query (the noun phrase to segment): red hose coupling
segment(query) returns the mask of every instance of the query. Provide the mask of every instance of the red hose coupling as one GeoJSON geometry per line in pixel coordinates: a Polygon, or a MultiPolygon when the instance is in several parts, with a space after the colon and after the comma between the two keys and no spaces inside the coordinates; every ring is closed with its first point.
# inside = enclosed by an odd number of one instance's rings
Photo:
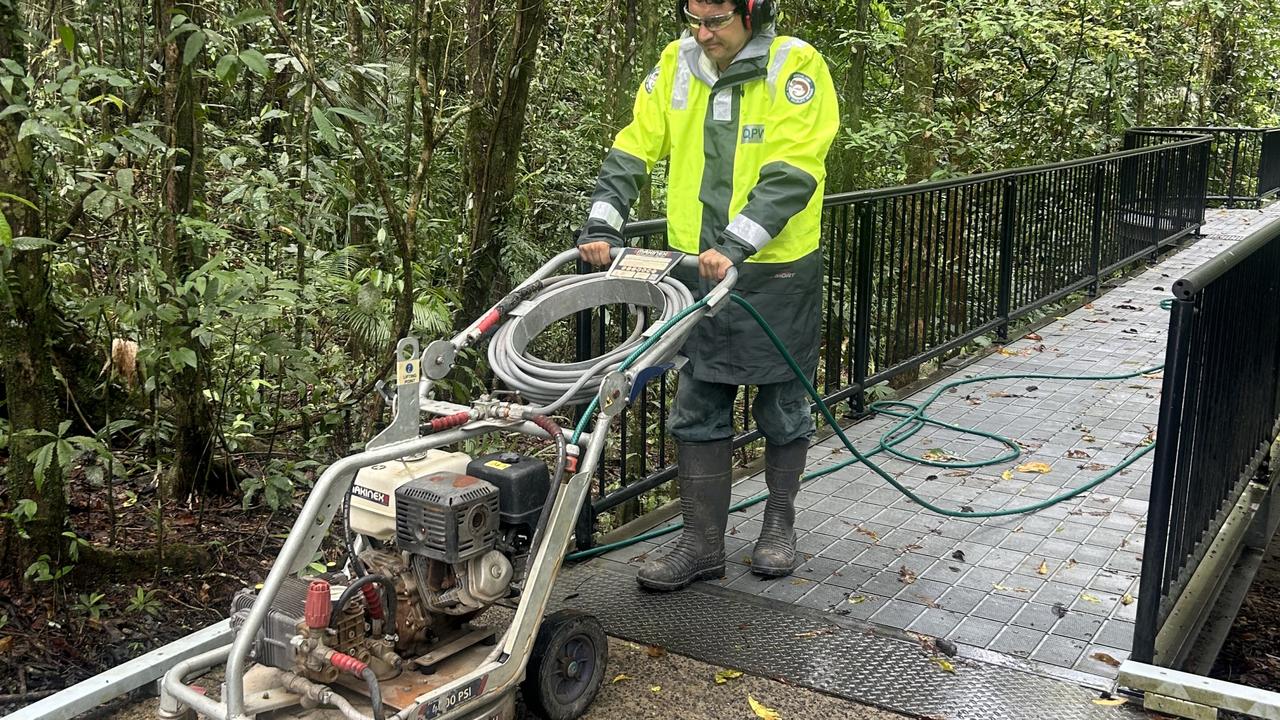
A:
{"type": "Polygon", "coordinates": [[[432,432],[438,432],[465,424],[471,420],[471,415],[469,411],[463,411],[461,412],[431,420],[430,424],[432,432]]]}
{"type": "Polygon", "coordinates": [[[304,617],[307,626],[315,631],[327,627],[331,614],[331,601],[330,584],[324,580],[315,580],[310,583],[304,606],[304,617]]]}
{"type": "Polygon", "coordinates": [[[368,667],[367,664],[349,655],[335,651],[330,655],[329,660],[332,665],[340,670],[359,677],[368,667]]]}
{"type": "Polygon", "coordinates": [[[481,319],[477,325],[476,330],[482,334],[486,332],[500,321],[500,312],[496,307],[489,310],[481,319]]]}
{"type": "Polygon", "coordinates": [[[370,615],[375,619],[383,619],[383,610],[380,597],[377,592],[372,583],[364,584],[361,589],[370,615]]]}

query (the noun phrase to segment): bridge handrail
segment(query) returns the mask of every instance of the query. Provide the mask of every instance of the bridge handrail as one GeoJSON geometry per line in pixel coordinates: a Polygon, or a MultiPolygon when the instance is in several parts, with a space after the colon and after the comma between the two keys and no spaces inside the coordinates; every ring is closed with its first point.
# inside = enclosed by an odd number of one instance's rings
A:
{"type": "MultiPolygon", "coordinates": [[[[896,187],[833,194],[824,199],[822,241],[826,262],[821,358],[817,385],[829,404],[849,401],[853,413],[862,410],[866,388],[908,373],[989,333],[1006,341],[1011,324],[1046,305],[1082,291],[1095,295],[1105,276],[1159,253],[1200,228],[1204,217],[1210,136],[1162,137],[1159,144],[1078,159],[896,187]]],[[[577,530],[579,545],[584,550],[593,542],[594,518],[669,481],[675,473],[665,425],[670,378],[657,379],[616,427],[614,464],[601,463],[599,496],[577,530]]],[[[603,313],[584,312],[577,320],[577,359],[589,359],[630,321],[626,308],[611,310],[608,328],[603,313]]],[[[665,246],[666,222],[659,219],[629,224],[623,231],[631,242],[648,247],[665,246]]],[[[737,447],[761,437],[745,416],[742,433],[734,439],[737,447]]]]}

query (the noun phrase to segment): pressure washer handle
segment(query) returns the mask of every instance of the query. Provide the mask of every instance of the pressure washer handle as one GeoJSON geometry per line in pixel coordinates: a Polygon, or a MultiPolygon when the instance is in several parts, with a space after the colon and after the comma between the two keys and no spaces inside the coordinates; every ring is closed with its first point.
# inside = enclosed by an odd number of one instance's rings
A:
{"type": "MultiPolygon", "coordinates": [[[[738,276],[738,270],[736,266],[731,266],[726,272],[725,276],[708,294],[708,306],[715,308],[722,304],[736,283],[738,276]]],[[[680,267],[691,270],[698,270],[699,264],[699,256],[687,253],[680,253],[681,257],[679,263],[680,267]]],[[[610,249],[610,258],[616,258],[625,248],[614,248],[610,249]]],[[[713,310],[708,314],[715,314],[713,310]]]]}

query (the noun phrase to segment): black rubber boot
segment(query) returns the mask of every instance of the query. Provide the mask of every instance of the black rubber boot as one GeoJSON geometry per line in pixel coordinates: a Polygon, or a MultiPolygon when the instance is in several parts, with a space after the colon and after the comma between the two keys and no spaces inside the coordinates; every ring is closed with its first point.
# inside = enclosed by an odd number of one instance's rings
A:
{"type": "Polygon", "coordinates": [[[674,548],[663,557],[648,561],[638,571],[637,580],[642,587],[652,590],[669,591],[683,588],[696,580],[723,578],[725,565],[724,542],[731,488],[731,440],[702,443],[681,443],[678,447],[678,480],[683,521],[682,533],[674,548]]]}
{"type": "Polygon", "coordinates": [[[752,556],[752,573],[767,577],[779,577],[789,575],[794,569],[796,562],[794,522],[795,516],[795,500],[799,490],[800,478],[806,462],[809,438],[798,439],[784,445],[765,444],[766,471],[765,475],[768,493],[761,531],[752,556]]]}

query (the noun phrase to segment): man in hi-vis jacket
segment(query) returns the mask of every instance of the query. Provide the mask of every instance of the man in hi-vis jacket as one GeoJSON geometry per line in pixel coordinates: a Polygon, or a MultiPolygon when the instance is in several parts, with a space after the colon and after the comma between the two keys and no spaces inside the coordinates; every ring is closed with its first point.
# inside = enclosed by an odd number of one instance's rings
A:
{"type": "MultiPolygon", "coordinates": [[[[668,46],[637,92],[632,122],[619,133],[600,170],[587,223],[577,243],[583,260],[595,265],[609,264],[609,248],[623,246],[622,227],[640,188],[657,161],[669,156],[667,217],[670,248],[699,256],[699,274],[685,273],[680,277],[700,298],[735,265],[740,275],[735,289],[761,313],[810,377],[816,369],[820,331],[822,259],[819,240],[825,174],[824,159],[838,129],[838,102],[824,58],[800,39],[775,35],[773,0],[679,0],[676,12],[689,31],[668,46]]],[[[761,532],[752,556],[752,571],[762,576],[787,576],[795,565],[794,504],[814,425],[803,386],[756,323],[740,306],[730,304],[694,329],[682,350],[690,361],[682,368],[669,430],[678,442],[678,478],[684,527],[673,551],[641,567],[637,581],[648,590],[675,590],[697,580],[724,576],[724,542],[731,482],[732,405],[740,384],[758,386],[751,412],[766,439],[766,480],[769,491],[761,532]]]]}

